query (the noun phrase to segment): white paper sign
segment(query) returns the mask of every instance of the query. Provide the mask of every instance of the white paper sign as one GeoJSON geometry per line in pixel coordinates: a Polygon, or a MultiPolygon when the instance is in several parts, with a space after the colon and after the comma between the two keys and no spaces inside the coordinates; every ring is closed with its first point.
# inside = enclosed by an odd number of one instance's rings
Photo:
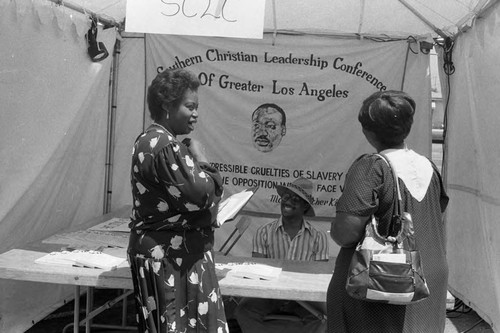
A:
{"type": "Polygon", "coordinates": [[[146,0],[127,0],[125,28],[127,32],[204,36],[210,36],[263,39],[265,0],[146,0]]]}

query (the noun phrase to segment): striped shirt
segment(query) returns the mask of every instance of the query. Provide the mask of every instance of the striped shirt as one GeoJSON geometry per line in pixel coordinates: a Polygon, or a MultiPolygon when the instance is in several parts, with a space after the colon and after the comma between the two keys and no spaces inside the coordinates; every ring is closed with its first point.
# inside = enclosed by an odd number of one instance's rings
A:
{"type": "Polygon", "coordinates": [[[328,237],[326,233],[313,227],[310,222],[304,220],[302,227],[294,238],[290,239],[289,235],[285,231],[282,222],[281,216],[279,219],[270,223],[264,225],[258,228],[253,239],[253,251],[263,255],[268,258],[292,260],[301,260],[305,261],[320,260],[329,260],[328,237]]]}

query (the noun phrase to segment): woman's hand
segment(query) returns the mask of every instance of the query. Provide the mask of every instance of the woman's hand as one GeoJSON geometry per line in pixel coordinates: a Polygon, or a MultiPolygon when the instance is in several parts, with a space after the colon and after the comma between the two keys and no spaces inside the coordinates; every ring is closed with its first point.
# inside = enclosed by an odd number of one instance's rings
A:
{"type": "Polygon", "coordinates": [[[205,154],[205,150],[201,143],[197,140],[189,138],[185,138],[182,142],[183,143],[187,146],[189,152],[195,157],[198,162],[204,162],[208,163],[208,159],[207,159],[205,154]]]}

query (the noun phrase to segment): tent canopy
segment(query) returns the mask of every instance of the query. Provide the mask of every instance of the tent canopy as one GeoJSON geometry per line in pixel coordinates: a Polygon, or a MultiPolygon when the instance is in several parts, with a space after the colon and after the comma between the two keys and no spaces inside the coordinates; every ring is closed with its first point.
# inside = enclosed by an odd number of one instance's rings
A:
{"type": "MultiPolygon", "coordinates": [[[[316,0],[313,7],[310,2],[298,0],[267,0],[264,25],[266,32],[281,31],[301,32],[366,37],[375,36],[379,37],[400,38],[428,36],[433,38],[444,37],[451,37],[470,28],[476,18],[480,17],[482,13],[492,5],[496,0],[384,0],[371,1],[361,0],[356,1],[336,0],[316,0]]],[[[90,14],[94,14],[103,21],[123,27],[126,14],[126,0],[75,0],[67,1],[49,0],[90,14]]],[[[229,0],[218,0],[223,1],[230,7],[229,0]]],[[[189,1],[184,1],[185,6],[189,6],[189,1]]]]}

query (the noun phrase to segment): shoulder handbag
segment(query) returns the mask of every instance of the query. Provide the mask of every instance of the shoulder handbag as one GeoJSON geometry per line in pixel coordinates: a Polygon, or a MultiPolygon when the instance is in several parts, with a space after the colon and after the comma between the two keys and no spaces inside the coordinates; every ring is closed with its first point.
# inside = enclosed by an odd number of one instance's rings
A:
{"type": "Polygon", "coordinates": [[[378,231],[378,219],[373,215],[370,222],[366,225],[364,237],[358,244],[351,260],[346,283],[346,291],[351,297],[362,300],[382,303],[406,305],[420,301],[428,297],[430,293],[424,275],[419,252],[416,245],[413,223],[410,214],[402,211],[401,197],[398,180],[394,167],[386,156],[376,154],[386,161],[392,171],[395,184],[394,194],[395,206],[395,211],[392,217],[388,235],[383,237],[378,231]]]}

